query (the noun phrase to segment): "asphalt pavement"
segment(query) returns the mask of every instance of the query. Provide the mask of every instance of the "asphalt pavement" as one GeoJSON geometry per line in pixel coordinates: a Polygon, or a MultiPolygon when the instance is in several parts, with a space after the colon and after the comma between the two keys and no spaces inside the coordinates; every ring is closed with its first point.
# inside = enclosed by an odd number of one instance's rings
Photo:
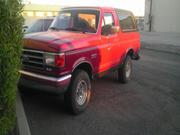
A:
{"type": "Polygon", "coordinates": [[[100,79],[96,80],[92,82],[93,96],[90,105],[86,112],[78,116],[73,116],[66,111],[66,107],[63,101],[63,97],[40,92],[32,92],[33,90],[28,90],[26,89],[21,93],[26,114],[32,135],[179,135],[180,133],[180,55],[171,54],[148,50],[141,50],[141,60],[133,62],[133,79],[127,84],[122,84],[118,83],[116,73],[113,73],[100,79]]]}
{"type": "Polygon", "coordinates": [[[164,52],[169,53],[176,54],[180,55],[180,33],[175,33],[159,32],[146,32],[142,31],[144,32],[140,32],[141,36],[141,48],[149,49],[151,50],[164,52]]]}

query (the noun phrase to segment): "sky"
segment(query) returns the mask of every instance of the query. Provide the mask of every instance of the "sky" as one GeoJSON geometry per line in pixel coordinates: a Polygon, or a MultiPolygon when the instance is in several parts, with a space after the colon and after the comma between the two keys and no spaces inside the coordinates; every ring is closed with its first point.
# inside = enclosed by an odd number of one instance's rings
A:
{"type": "Polygon", "coordinates": [[[132,11],[136,16],[143,16],[144,14],[145,0],[23,0],[25,1],[29,1],[33,4],[48,4],[52,5],[69,6],[103,6],[114,7],[118,8],[125,9],[132,11]]]}

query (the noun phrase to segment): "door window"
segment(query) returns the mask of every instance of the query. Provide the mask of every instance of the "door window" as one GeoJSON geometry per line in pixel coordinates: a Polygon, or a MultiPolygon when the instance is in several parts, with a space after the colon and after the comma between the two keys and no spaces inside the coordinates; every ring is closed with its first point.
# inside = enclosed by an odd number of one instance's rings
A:
{"type": "Polygon", "coordinates": [[[105,25],[109,25],[114,26],[114,22],[113,15],[110,13],[105,13],[104,15],[104,19],[105,25]]]}
{"type": "Polygon", "coordinates": [[[110,13],[105,13],[104,16],[102,26],[102,30],[101,34],[106,36],[111,34],[111,30],[112,26],[116,25],[115,24],[114,22],[113,15],[110,13]]]}

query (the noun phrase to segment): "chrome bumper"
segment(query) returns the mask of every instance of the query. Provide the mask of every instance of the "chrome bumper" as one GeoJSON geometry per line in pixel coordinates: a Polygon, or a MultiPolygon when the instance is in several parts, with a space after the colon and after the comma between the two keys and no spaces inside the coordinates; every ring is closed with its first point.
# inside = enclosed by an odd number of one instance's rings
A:
{"type": "Polygon", "coordinates": [[[23,86],[41,90],[48,91],[52,92],[61,93],[66,91],[69,85],[71,80],[71,76],[72,76],[71,74],[63,76],[59,78],[46,76],[44,75],[39,74],[26,71],[22,70],[18,71],[21,73],[21,77],[19,83],[19,84],[23,86]]]}
{"type": "Polygon", "coordinates": [[[36,78],[45,80],[50,81],[57,82],[61,82],[70,78],[71,78],[71,75],[67,75],[59,78],[51,77],[46,76],[37,74],[35,73],[28,72],[26,71],[21,70],[19,71],[22,75],[26,75],[31,77],[35,77],[36,78]]]}

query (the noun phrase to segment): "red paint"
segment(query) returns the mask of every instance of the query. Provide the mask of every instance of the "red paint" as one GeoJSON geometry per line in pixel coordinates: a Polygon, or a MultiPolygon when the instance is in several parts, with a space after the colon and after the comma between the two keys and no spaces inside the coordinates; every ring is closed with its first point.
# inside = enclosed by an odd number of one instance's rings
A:
{"type": "MultiPolygon", "coordinates": [[[[125,56],[126,56],[127,52],[131,49],[133,50],[135,55],[137,55],[140,47],[140,36],[138,31],[130,32],[125,32],[125,33],[120,30],[117,34],[106,36],[101,35],[101,30],[103,15],[105,12],[112,13],[115,21],[115,26],[119,26],[118,16],[113,8],[98,8],[100,11],[100,22],[97,33],[93,34],[89,33],[85,33],[66,31],[51,31],[32,34],[26,35],[24,39],[24,47],[36,50],[44,51],[48,52],[65,53],[65,65],[63,68],[59,68],[51,71],[55,75],[62,76],[66,74],[71,74],[76,67],[80,64],[84,63],[88,63],[92,68],[93,74],[98,74],[102,72],[106,71],[120,64],[125,56]]],[[[38,72],[41,73],[41,71],[38,72]]]]}

